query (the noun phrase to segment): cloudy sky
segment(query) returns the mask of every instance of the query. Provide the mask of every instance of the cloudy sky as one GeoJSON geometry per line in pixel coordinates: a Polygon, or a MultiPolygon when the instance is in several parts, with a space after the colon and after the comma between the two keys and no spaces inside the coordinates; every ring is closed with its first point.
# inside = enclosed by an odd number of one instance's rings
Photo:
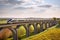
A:
{"type": "Polygon", "coordinates": [[[60,0],[0,0],[0,18],[24,18],[33,17],[36,18],[34,17],[39,18],[49,18],[56,17],[60,18],[60,0]]]}

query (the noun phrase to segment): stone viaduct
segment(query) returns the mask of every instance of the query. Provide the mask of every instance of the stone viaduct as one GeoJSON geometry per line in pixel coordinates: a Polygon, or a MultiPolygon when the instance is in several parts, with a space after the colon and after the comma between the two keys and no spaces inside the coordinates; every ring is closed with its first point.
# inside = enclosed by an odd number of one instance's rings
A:
{"type": "Polygon", "coordinates": [[[26,31],[26,37],[29,37],[30,35],[29,29],[30,25],[33,25],[34,29],[34,34],[37,34],[38,33],[37,29],[38,31],[37,26],[39,23],[40,25],[40,32],[41,32],[47,29],[48,28],[49,28],[57,24],[57,21],[51,20],[32,20],[26,21],[27,20],[23,21],[13,23],[1,24],[0,25],[0,29],[7,28],[12,31],[13,37],[14,40],[18,40],[17,31],[18,28],[22,25],[23,25],[26,31]],[[42,25],[45,24],[45,29],[43,29],[44,26],[42,25]],[[12,26],[16,26],[16,28],[12,28],[12,26]]]}

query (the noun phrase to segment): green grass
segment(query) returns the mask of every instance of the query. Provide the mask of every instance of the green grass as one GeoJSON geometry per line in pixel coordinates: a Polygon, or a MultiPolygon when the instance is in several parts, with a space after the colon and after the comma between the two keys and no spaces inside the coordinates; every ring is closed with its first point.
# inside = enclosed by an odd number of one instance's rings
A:
{"type": "Polygon", "coordinates": [[[13,38],[8,38],[5,40],[13,40],[13,38]]]}
{"type": "Polygon", "coordinates": [[[0,24],[6,24],[7,22],[7,20],[0,20],[0,24]]]}

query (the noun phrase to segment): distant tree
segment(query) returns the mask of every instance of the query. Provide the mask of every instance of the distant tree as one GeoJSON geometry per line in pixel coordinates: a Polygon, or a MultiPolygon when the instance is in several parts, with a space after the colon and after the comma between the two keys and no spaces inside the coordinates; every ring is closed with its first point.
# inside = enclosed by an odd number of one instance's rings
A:
{"type": "Polygon", "coordinates": [[[60,19],[58,22],[57,28],[60,28],[60,19]]]}
{"type": "Polygon", "coordinates": [[[2,30],[0,33],[0,40],[6,40],[11,34],[12,36],[12,32],[7,28],[3,29],[2,30]]]}
{"type": "Polygon", "coordinates": [[[52,17],[54,18],[52,19],[56,21],[58,19],[56,17],[52,17]]]}
{"type": "Polygon", "coordinates": [[[58,22],[60,26],[60,19],[58,22]]]}

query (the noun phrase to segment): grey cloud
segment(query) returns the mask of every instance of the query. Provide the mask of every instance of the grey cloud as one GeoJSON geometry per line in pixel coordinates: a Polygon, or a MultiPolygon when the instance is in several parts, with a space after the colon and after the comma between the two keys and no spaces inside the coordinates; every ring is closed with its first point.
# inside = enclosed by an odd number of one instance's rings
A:
{"type": "Polygon", "coordinates": [[[10,5],[0,5],[0,8],[5,8],[12,7],[10,5]]]}
{"type": "Polygon", "coordinates": [[[9,4],[7,3],[12,4],[19,4],[23,3],[23,1],[11,0],[0,0],[0,4],[9,4]]]}
{"type": "MultiPolygon", "coordinates": [[[[21,10],[26,9],[34,9],[34,6],[27,7],[21,6],[23,7],[19,6],[21,7],[17,7],[13,9],[23,9],[21,10]]],[[[49,8],[53,6],[51,5],[43,5],[37,6],[36,4],[36,8],[39,7],[42,9],[47,8],[49,8]]]]}
{"type": "Polygon", "coordinates": [[[13,9],[19,9],[20,10],[21,9],[22,10],[27,8],[22,7],[18,7],[13,9]]]}
{"type": "Polygon", "coordinates": [[[9,3],[14,4],[20,4],[24,2],[22,1],[12,0],[8,0],[9,3]]]}
{"type": "Polygon", "coordinates": [[[8,7],[8,9],[12,7],[17,4],[18,5],[22,5],[20,4],[24,2],[23,1],[11,0],[0,0],[0,10],[3,9],[7,9],[8,7]]]}
{"type": "Polygon", "coordinates": [[[49,8],[53,6],[51,5],[39,5],[41,6],[37,6],[40,7],[49,8]]]}
{"type": "Polygon", "coordinates": [[[22,10],[27,9],[33,9],[33,7],[15,7],[17,8],[13,8],[16,9],[22,10]]]}

